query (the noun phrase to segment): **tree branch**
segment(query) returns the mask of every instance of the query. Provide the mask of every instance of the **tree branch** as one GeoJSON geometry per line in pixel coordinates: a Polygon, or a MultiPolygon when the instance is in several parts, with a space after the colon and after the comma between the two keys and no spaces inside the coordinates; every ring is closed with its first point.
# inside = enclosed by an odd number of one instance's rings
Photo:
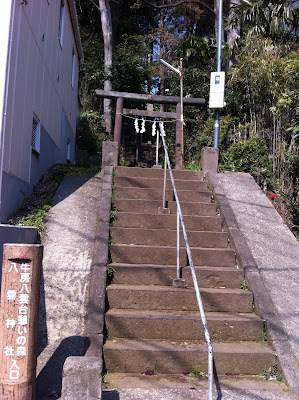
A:
{"type": "Polygon", "coordinates": [[[100,8],[99,7],[93,0],[89,0],[98,10],[100,13],[100,8]]]}
{"type": "Polygon", "coordinates": [[[177,3],[173,3],[162,5],[158,5],[154,4],[147,0],[144,0],[146,4],[147,4],[157,9],[163,9],[172,7],[176,7],[180,5],[191,3],[197,3],[203,6],[214,14],[215,14],[214,10],[203,2],[204,1],[198,0],[182,0],[175,2],[177,3]]]}

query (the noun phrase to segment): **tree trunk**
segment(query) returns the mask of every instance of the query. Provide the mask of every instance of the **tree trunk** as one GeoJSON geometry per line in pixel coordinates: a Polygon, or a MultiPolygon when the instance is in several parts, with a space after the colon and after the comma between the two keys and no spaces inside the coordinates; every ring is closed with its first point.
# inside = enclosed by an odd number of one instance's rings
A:
{"type": "MultiPolygon", "coordinates": [[[[106,78],[104,82],[104,90],[108,91],[112,91],[112,84],[109,78],[110,73],[112,64],[112,27],[111,12],[109,2],[109,0],[99,0],[99,6],[101,18],[102,29],[104,44],[104,66],[106,78]]],[[[104,99],[104,111],[105,125],[105,129],[108,134],[111,134],[112,128],[112,122],[110,104],[111,101],[108,99],[104,99]]]]}
{"type": "MultiPolygon", "coordinates": [[[[164,22],[165,14],[164,9],[161,9],[160,14],[160,56],[159,54],[160,60],[164,58],[165,51],[164,40],[164,28],[165,26],[164,22]]],[[[164,95],[165,93],[164,82],[165,84],[164,69],[165,67],[160,63],[160,95],[164,95]]],[[[160,104],[160,111],[164,113],[164,104],[160,104]]],[[[163,6],[164,4],[164,0],[163,1],[163,6]]]]}
{"type": "Polygon", "coordinates": [[[219,19],[219,0],[214,0],[214,7],[215,23],[215,35],[217,46],[218,44],[218,35],[219,19]]]}
{"type": "MultiPolygon", "coordinates": [[[[240,26],[236,26],[238,27],[230,27],[227,31],[227,43],[230,45],[238,38],[240,37],[240,26]]],[[[237,60],[235,55],[232,51],[228,64],[228,68],[229,67],[233,66],[236,62],[237,60]]],[[[230,0],[230,10],[235,5],[240,5],[240,0],[230,0]]]]}

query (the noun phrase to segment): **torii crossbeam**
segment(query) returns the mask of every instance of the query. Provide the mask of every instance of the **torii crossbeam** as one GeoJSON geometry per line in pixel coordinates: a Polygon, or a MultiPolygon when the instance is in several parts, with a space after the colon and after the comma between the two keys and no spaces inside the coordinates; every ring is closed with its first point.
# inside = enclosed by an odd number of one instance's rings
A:
{"type": "MultiPolygon", "coordinates": [[[[175,165],[176,169],[182,168],[182,157],[181,150],[182,146],[181,129],[181,120],[180,116],[181,112],[181,98],[177,96],[165,96],[140,94],[125,92],[112,91],[96,90],[96,95],[102,98],[117,99],[116,106],[116,111],[114,133],[114,141],[118,143],[118,148],[120,148],[122,123],[122,115],[133,115],[163,118],[172,118],[176,119],[176,161],[175,165]],[[123,108],[124,100],[131,100],[143,103],[172,104],[176,104],[176,113],[147,110],[132,110],[123,108]]],[[[206,104],[205,99],[199,98],[183,97],[183,104],[194,106],[202,106],[206,104]]]]}

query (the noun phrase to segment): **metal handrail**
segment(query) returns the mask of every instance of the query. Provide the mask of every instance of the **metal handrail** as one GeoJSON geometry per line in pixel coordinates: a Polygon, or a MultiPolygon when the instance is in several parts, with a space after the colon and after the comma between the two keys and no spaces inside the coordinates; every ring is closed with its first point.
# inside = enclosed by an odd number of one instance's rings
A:
{"type": "MultiPolygon", "coordinates": [[[[191,252],[187,236],[186,230],[175,184],[171,167],[168,153],[167,148],[165,141],[165,134],[164,127],[162,122],[159,123],[161,136],[164,148],[165,155],[165,159],[167,163],[171,181],[172,183],[175,199],[177,207],[177,245],[177,275],[178,279],[180,278],[179,255],[179,225],[178,221],[180,220],[180,224],[182,229],[183,236],[185,241],[188,258],[190,267],[197,300],[201,318],[206,342],[208,349],[208,399],[213,400],[213,349],[205,315],[201,296],[195,271],[191,252]]],[[[165,189],[164,189],[163,202],[163,206],[165,209],[165,189]]],[[[166,166],[164,170],[165,172],[164,181],[165,183],[166,171],[166,166]]],[[[164,183],[164,188],[166,185],[164,183]]]]}

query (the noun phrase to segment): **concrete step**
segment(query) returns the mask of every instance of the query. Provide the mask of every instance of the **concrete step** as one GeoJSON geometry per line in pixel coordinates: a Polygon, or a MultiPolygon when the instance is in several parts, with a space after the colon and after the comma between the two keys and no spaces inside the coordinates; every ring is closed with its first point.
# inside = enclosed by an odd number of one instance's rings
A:
{"type": "MultiPolygon", "coordinates": [[[[143,339],[172,340],[180,341],[189,340],[205,341],[200,313],[194,312],[147,311],[110,309],[106,314],[105,320],[108,331],[109,337],[118,338],[143,339]]],[[[263,321],[253,313],[249,314],[206,313],[207,322],[212,343],[216,341],[224,342],[241,341],[262,341],[263,335],[263,321]]]]}
{"type": "MultiPolygon", "coordinates": [[[[122,285],[110,284],[107,289],[109,308],[143,310],[167,310],[190,311],[198,311],[198,306],[194,289],[184,288],[186,289],[178,288],[157,286],[139,285],[122,285]]],[[[201,295],[205,312],[220,312],[243,313],[251,313],[253,309],[252,305],[253,297],[251,292],[239,289],[226,289],[200,288],[201,295]]]]}
{"type": "MultiPolygon", "coordinates": [[[[154,188],[144,188],[122,187],[115,187],[114,192],[114,197],[119,198],[125,199],[148,200],[158,200],[163,201],[163,190],[154,188]]],[[[211,192],[207,191],[205,192],[196,190],[192,191],[188,190],[178,190],[179,200],[183,202],[202,202],[211,203],[211,192]]],[[[166,190],[166,201],[174,201],[173,190],[166,190]]]]}
{"type": "MultiPolygon", "coordinates": [[[[117,339],[107,341],[104,347],[104,356],[106,367],[109,372],[138,373],[143,373],[144,371],[151,370],[161,374],[176,374],[188,373],[194,370],[195,366],[202,372],[207,373],[208,360],[207,344],[184,341],[182,342],[174,342],[142,340],[117,339]]],[[[233,374],[243,374],[256,375],[269,368],[274,365],[275,360],[275,356],[273,352],[269,347],[253,342],[235,342],[231,343],[217,343],[213,344],[214,356],[216,370],[218,375],[233,374]]]]}
{"type": "MultiPolygon", "coordinates": [[[[203,377],[193,376],[189,374],[160,374],[153,371],[146,370],[141,373],[110,373],[105,378],[105,384],[103,385],[102,400],[158,400],[196,400],[208,398],[208,380],[207,376],[203,377]]],[[[221,375],[217,374],[215,378],[213,399],[232,400],[298,400],[298,395],[295,394],[293,390],[289,391],[289,389],[285,383],[272,380],[270,381],[255,375],[221,375]]]]}
{"type": "MultiPolygon", "coordinates": [[[[125,167],[115,167],[115,176],[135,177],[162,178],[164,177],[164,170],[162,169],[151,168],[125,167]]],[[[182,179],[189,180],[187,179],[203,181],[203,175],[202,171],[175,170],[173,170],[174,179],[182,179]]],[[[169,177],[169,173],[167,170],[167,180],[169,177]]]]}
{"type": "MultiPolygon", "coordinates": [[[[115,176],[113,181],[116,187],[124,187],[147,188],[157,188],[164,189],[164,181],[163,177],[159,178],[135,177],[115,176]]],[[[192,190],[196,189],[202,191],[207,190],[207,182],[196,180],[175,179],[175,185],[177,190],[192,190]]],[[[172,189],[172,183],[169,177],[166,183],[166,189],[172,189]]]]}
{"type": "MultiPolygon", "coordinates": [[[[166,265],[132,264],[120,263],[111,263],[110,265],[114,271],[113,283],[117,284],[140,285],[172,286],[172,281],[176,276],[176,266],[166,265]]],[[[225,267],[226,268],[217,267],[197,266],[195,269],[198,283],[201,288],[225,288],[240,289],[240,284],[244,279],[244,273],[241,269],[225,267]]],[[[182,278],[185,279],[187,287],[193,287],[193,282],[190,267],[184,267],[182,270],[182,278]]]]}
{"type": "MultiPolygon", "coordinates": [[[[110,264],[114,271],[113,283],[117,284],[138,285],[149,285],[172,286],[172,281],[176,276],[176,266],[164,265],[133,264],[117,263],[110,264]]],[[[244,271],[236,268],[231,268],[209,267],[203,266],[201,267],[195,267],[196,274],[199,286],[203,288],[231,288],[240,289],[240,284],[244,279],[244,271]]],[[[193,282],[191,274],[190,267],[186,267],[182,269],[182,278],[185,279],[187,287],[193,287],[193,282]]]]}
{"type": "MultiPolygon", "coordinates": [[[[112,241],[114,243],[145,245],[158,246],[176,246],[177,240],[177,234],[176,230],[154,229],[133,228],[115,227],[111,227],[110,230],[112,241]]],[[[223,232],[195,231],[188,231],[188,239],[190,247],[215,248],[227,248],[228,244],[228,237],[227,233],[223,232]]],[[[182,245],[184,242],[183,236],[181,231],[180,242],[182,245]]]]}
{"type": "MultiPolygon", "coordinates": [[[[147,264],[166,265],[176,265],[177,255],[177,251],[176,247],[164,246],[153,246],[121,244],[111,244],[110,249],[112,261],[114,263],[141,264],[143,263],[147,264]]],[[[235,256],[235,252],[231,249],[220,249],[198,248],[191,248],[192,257],[194,265],[199,266],[224,267],[233,267],[236,265],[235,256]]],[[[187,266],[187,254],[185,248],[181,246],[180,257],[180,266],[187,266]]]]}
{"type": "MultiPolygon", "coordinates": [[[[130,212],[117,212],[114,219],[113,223],[113,227],[139,228],[150,229],[165,229],[176,230],[177,224],[177,216],[168,214],[147,214],[130,212]]],[[[221,231],[222,225],[222,220],[220,216],[185,216],[184,219],[185,226],[187,231],[221,231]]]]}
{"type": "MultiPolygon", "coordinates": [[[[144,213],[157,214],[159,209],[163,206],[163,199],[157,200],[148,200],[126,199],[114,198],[113,201],[114,206],[118,211],[123,212],[130,212],[133,210],[138,213],[144,213]]],[[[183,215],[214,216],[216,215],[216,203],[202,203],[180,202],[181,208],[183,215]]],[[[168,202],[168,207],[170,211],[170,214],[176,214],[176,204],[173,200],[168,202]]]]}

